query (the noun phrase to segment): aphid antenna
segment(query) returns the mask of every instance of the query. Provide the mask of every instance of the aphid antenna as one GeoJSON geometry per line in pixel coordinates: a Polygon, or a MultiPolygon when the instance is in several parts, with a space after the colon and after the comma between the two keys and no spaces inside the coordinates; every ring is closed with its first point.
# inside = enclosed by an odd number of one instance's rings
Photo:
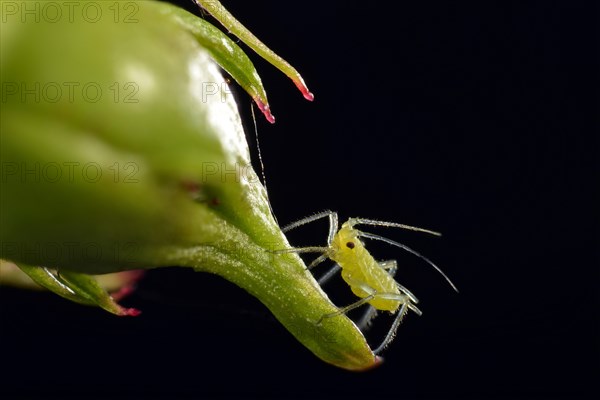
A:
{"type": "Polygon", "coordinates": [[[361,225],[381,226],[386,227],[393,227],[408,230],[426,233],[436,236],[441,236],[442,234],[438,232],[422,228],[412,226],[403,224],[385,221],[374,220],[359,218],[351,218],[347,221],[349,221],[350,226],[361,225]]]}
{"type": "Polygon", "coordinates": [[[427,263],[431,266],[442,275],[452,288],[458,293],[459,291],[455,285],[443,271],[429,259],[411,248],[403,244],[381,236],[367,232],[359,231],[358,236],[370,239],[382,241],[389,244],[400,248],[418,257],[427,263]]]}

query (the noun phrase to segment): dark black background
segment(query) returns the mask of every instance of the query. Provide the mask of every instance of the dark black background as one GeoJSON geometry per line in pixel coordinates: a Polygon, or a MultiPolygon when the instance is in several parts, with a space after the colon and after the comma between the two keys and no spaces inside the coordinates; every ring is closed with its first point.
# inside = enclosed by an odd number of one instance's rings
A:
{"type": "MultiPolygon", "coordinates": [[[[93,394],[117,397],[297,397],[442,399],[449,398],[590,398],[598,386],[600,356],[598,342],[598,242],[597,199],[592,189],[599,183],[592,157],[599,155],[592,139],[599,130],[586,122],[599,106],[584,93],[597,90],[596,82],[588,77],[599,48],[590,43],[591,11],[577,1],[397,2],[366,2],[361,6],[344,1],[223,1],[246,26],[300,70],[316,98],[313,103],[306,102],[288,79],[249,50],[266,88],[277,123],[271,127],[261,116],[257,120],[272,206],[282,225],[323,209],[338,210],[342,219],[357,216],[396,221],[443,231],[441,240],[403,232],[385,231],[386,235],[409,244],[437,261],[462,290],[457,296],[430,268],[393,248],[372,246],[377,258],[397,258],[401,267],[399,280],[419,296],[424,316],[409,315],[378,369],[364,373],[350,373],[322,363],[292,337],[255,298],[218,277],[173,268],[149,272],[127,304],[144,310],[139,318],[116,318],[105,312],[72,304],[51,294],[23,292],[5,287],[0,291],[2,331],[0,393],[85,398],[93,394]]],[[[309,245],[325,241],[326,224],[290,234],[292,242],[309,245]]],[[[252,132],[249,97],[239,90],[238,99],[248,132],[252,132]]],[[[379,320],[372,333],[376,339],[385,333],[389,319],[379,320]]],[[[334,282],[330,290],[343,290],[343,283],[334,282]]],[[[178,1],[192,11],[192,2],[178,1]]],[[[257,153],[251,133],[251,151],[257,153]]]]}

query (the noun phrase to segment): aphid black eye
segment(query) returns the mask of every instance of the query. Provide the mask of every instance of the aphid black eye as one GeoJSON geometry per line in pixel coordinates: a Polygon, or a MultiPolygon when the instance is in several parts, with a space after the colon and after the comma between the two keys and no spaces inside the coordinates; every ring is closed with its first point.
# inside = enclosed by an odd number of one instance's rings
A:
{"type": "Polygon", "coordinates": [[[352,249],[356,246],[355,245],[354,243],[350,241],[351,242],[347,242],[346,245],[348,248],[352,249]]]}

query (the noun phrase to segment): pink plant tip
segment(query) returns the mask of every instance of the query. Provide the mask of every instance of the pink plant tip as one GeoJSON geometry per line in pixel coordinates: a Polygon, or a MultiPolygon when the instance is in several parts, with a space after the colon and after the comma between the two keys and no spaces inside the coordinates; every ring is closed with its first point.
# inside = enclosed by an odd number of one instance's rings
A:
{"type": "Polygon", "coordinates": [[[303,95],[305,99],[309,101],[313,101],[314,99],[314,94],[309,91],[306,85],[302,79],[301,78],[293,81],[296,86],[300,91],[303,95]]]}
{"type": "Polygon", "coordinates": [[[309,101],[313,101],[314,99],[314,94],[311,92],[307,90],[308,91],[303,91],[302,93],[305,99],[309,101]]]}
{"type": "Polygon", "coordinates": [[[121,308],[121,311],[119,312],[119,316],[128,316],[135,317],[140,315],[141,313],[141,311],[137,309],[133,308],[121,308]]]}
{"type": "Polygon", "coordinates": [[[267,104],[263,103],[260,99],[256,97],[254,100],[262,113],[263,113],[268,122],[272,124],[276,123],[275,122],[275,118],[272,114],[270,110],[270,106],[267,104]]]}
{"type": "Polygon", "coordinates": [[[372,364],[369,365],[362,369],[358,370],[360,372],[368,371],[374,369],[378,367],[382,364],[384,360],[383,358],[379,356],[375,356],[372,364]]]}
{"type": "Polygon", "coordinates": [[[127,283],[115,292],[111,293],[111,297],[118,302],[122,299],[128,296],[135,291],[137,281],[144,275],[145,271],[141,270],[133,270],[129,271],[121,272],[118,274],[123,277],[124,281],[127,283]]]}
{"type": "Polygon", "coordinates": [[[118,291],[111,294],[111,296],[114,300],[118,302],[129,295],[134,292],[135,288],[134,284],[131,284],[124,286],[118,290],[118,291]]]}

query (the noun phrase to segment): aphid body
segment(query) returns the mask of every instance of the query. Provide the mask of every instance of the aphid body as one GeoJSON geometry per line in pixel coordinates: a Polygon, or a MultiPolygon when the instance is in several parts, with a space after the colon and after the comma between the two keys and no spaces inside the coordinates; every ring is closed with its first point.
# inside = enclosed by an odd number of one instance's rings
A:
{"type": "Polygon", "coordinates": [[[397,223],[359,218],[351,218],[338,229],[338,214],[329,210],[295,222],[283,228],[284,232],[325,217],[329,217],[330,227],[327,246],[323,247],[307,247],[284,249],[277,252],[284,253],[322,253],[307,267],[311,269],[329,258],[337,264],[319,279],[319,284],[324,284],[341,269],[341,275],[352,291],[360,300],[345,307],[339,308],[337,312],[325,315],[317,323],[321,323],[323,319],[337,316],[368,303],[370,308],[357,325],[364,326],[373,318],[375,310],[386,311],[397,314],[391,328],[380,346],[373,351],[376,355],[391,342],[397,329],[408,309],[421,316],[421,312],[416,306],[418,300],[412,293],[394,279],[397,268],[396,260],[382,261],[377,261],[366,248],[361,238],[379,240],[400,248],[424,260],[442,274],[454,290],[458,291],[455,286],[449,279],[434,263],[411,248],[387,238],[357,229],[355,225],[365,225],[400,228],[415,231],[423,232],[438,236],[437,232],[397,223]]]}
{"type": "MultiPolygon", "coordinates": [[[[328,258],[336,262],[341,268],[341,276],[356,296],[360,298],[366,298],[372,294],[363,289],[365,284],[379,293],[402,295],[397,283],[389,272],[382,267],[369,252],[359,238],[359,233],[353,226],[353,218],[342,225],[341,229],[336,233],[331,244],[331,253],[328,258]]],[[[395,312],[401,304],[398,300],[379,297],[375,297],[367,302],[378,310],[395,312]]]]}

